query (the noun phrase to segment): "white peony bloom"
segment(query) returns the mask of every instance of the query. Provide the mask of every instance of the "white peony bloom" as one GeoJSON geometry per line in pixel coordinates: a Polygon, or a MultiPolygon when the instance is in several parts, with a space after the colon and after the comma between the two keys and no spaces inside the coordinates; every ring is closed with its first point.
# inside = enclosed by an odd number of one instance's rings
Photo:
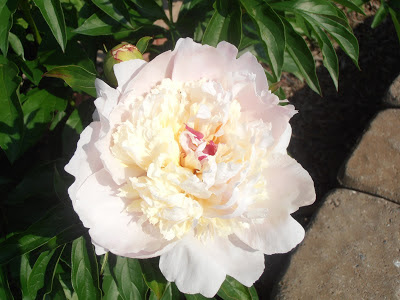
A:
{"type": "Polygon", "coordinates": [[[291,134],[289,119],[296,113],[292,105],[280,106],[278,97],[270,93],[264,71],[253,55],[246,53],[237,59],[237,49],[229,43],[221,42],[216,48],[198,44],[189,39],[179,39],[174,51],[167,51],[148,63],[142,60],[131,60],[114,66],[119,88],[111,88],[101,80],[96,80],[97,94],[95,120],[82,132],[75,154],[65,169],[77,179],[69,189],[73,206],[83,223],[87,227],[98,255],[110,251],[115,254],[135,258],[146,258],[160,256],[160,268],[167,280],[174,282],[183,293],[200,293],[208,297],[214,296],[228,274],[246,286],[251,286],[261,275],[264,269],[264,254],[283,253],[295,247],[304,238],[304,229],[291,216],[299,207],[313,203],[315,196],[313,182],[309,175],[295,160],[288,156],[287,149],[291,134]]]}

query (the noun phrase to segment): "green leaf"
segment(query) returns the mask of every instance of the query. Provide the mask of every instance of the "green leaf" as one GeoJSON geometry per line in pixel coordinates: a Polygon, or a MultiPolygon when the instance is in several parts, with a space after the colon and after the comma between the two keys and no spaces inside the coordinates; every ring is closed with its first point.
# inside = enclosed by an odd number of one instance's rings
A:
{"type": "Polygon", "coordinates": [[[373,29],[380,25],[387,16],[387,15],[389,12],[388,6],[385,1],[381,1],[381,4],[378,9],[375,15],[372,23],[371,26],[373,29]]]}
{"type": "Polygon", "coordinates": [[[162,7],[159,5],[153,0],[129,0],[136,5],[137,9],[140,14],[141,15],[151,20],[155,20],[159,19],[168,20],[162,7]]]}
{"type": "Polygon", "coordinates": [[[119,23],[123,25],[132,29],[133,29],[133,27],[125,16],[124,13],[127,9],[122,1],[118,0],[92,0],[93,3],[109,16],[119,23]]]}
{"type": "Polygon", "coordinates": [[[13,14],[15,13],[18,3],[18,1],[14,0],[0,0],[0,49],[5,57],[6,56],[7,56],[9,41],[9,32],[12,26],[13,22],[13,14]]]}
{"type": "Polygon", "coordinates": [[[159,258],[153,258],[151,259],[140,260],[140,264],[142,268],[143,272],[144,279],[147,285],[155,295],[156,295],[157,299],[161,299],[167,287],[168,283],[162,274],[159,268],[159,258]]]}
{"type": "Polygon", "coordinates": [[[362,8],[357,5],[350,0],[332,0],[335,2],[349,8],[354,11],[361,14],[365,15],[365,14],[362,8]]]}
{"type": "Polygon", "coordinates": [[[83,68],[79,66],[73,65],[68,66],[63,66],[54,68],[44,74],[44,76],[51,77],[60,78],[64,80],[71,88],[81,90],[94,97],[96,97],[96,93],[95,84],[96,74],[90,72],[83,68]]]}
{"type": "Polygon", "coordinates": [[[19,71],[17,67],[14,63],[7,61],[4,57],[0,56],[0,136],[0,146],[4,151],[11,164],[19,157],[19,142],[23,127],[23,116],[22,111],[18,97],[18,91],[21,79],[18,75],[19,71]]]}
{"type": "Polygon", "coordinates": [[[322,51],[323,57],[323,63],[329,72],[332,79],[337,90],[338,90],[338,86],[339,68],[338,59],[334,48],[329,38],[325,32],[318,26],[314,24],[310,24],[318,40],[319,46],[322,51]]]}
{"type": "Polygon", "coordinates": [[[28,283],[28,288],[29,294],[32,299],[36,299],[37,292],[41,289],[44,285],[45,274],[47,266],[51,259],[53,254],[54,254],[55,250],[51,251],[45,251],[41,253],[33,266],[29,276],[28,283]]]}
{"type": "Polygon", "coordinates": [[[229,276],[227,276],[225,280],[217,294],[223,299],[226,300],[233,300],[231,299],[240,300],[258,300],[258,296],[256,291],[254,287],[249,288],[243,285],[233,278],[229,276]]]}
{"type": "Polygon", "coordinates": [[[303,38],[298,34],[294,30],[288,21],[282,18],[282,20],[285,26],[286,38],[286,48],[289,54],[294,61],[300,72],[305,79],[310,88],[316,92],[316,93],[321,94],[321,91],[316,73],[315,64],[312,54],[303,38]]]}
{"type": "Polygon", "coordinates": [[[57,267],[60,260],[61,255],[65,248],[65,244],[63,247],[59,247],[55,249],[51,259],[47,266],[45,271],[43,275],[44,279],[44,283],[43,287],[38,293],[37,298],[41,298],[43,299],[52,292],[53,288],[53,284],[56,273],[57,267]]]}
{"type": "Polygon", "coordinates": [[[254,21],[258,28],[258,32],[266,50],[267,55],[276,81],[280,78],[282,67],[284,60],[284,52],[286,44],[285,34],[285,30],[281,20],[275,12],[265,1],[259,0],[240,0],[243,6],[254,21]]]}
{"type": "Polygon", "coordinates": [[[9,32],[9,42],[11,47],[17,55],[22,57],[23,60],[25,60],[24,55],[24,51],[23,46],[20,40],[16,35],[11,32],[9,32]]]}
{"type": "Polygon", "coordinates": [[[137,259],[130,258],[117,256],[109,254],[109,265],[111,273],[116,283],[119,293],[124,300],[145,299],[147,288],[146,284],[143,279],[141,266],[137,259]]]}
{"type": "Polygon", "coordinates": [[[59,245],[67,242],[63,235],[67,233],[69,237],[76,229],[73,224],[78,223],[76,214],[70,209],[65,209],[61,204],[52,209],[41,219],[32,225],[25,231],[19,234],[14,235],[0,243],[0,265],[7,263],[9,261],[15,257],[31,251],[38,248],[52,240],[52,238],[56,237],[56,241],[59,245]]]}
{"type": "Polygon", "coordinates": [[[102,284],[102,289],[104,293],[103,300],[121,300],[123,299],[120,294],[116,283],[111,273],[109,263],[106,263],[104,270],[102,284]]]}
{"type": "Polygon", "coordinates": [[[19,63],[19,68],[20,66],[21,70],[25,75],[33,84],[37,86],[42,78],[43,73],[44,73],[40,66],[38,62],[38,60],[26,61],[22,61],[22,59],[19,63]]]}
{"type": "Polygon", "coordinates": [[[72,247],[71,260],[72,266],[71,277],[72,281],[72,285],[77,295],[78,299],[101,299],[101,294],[99,288],[98,276],[99,277],[95,255],[92,246],[90,242],[88,243],[84,237],[80,237],[73,242],[72,247]]]}
{"type": "Polygon", "coordinates": [[[58,0],[33,0],[36,5],[39,9],[43,17],[47,23],[51,30],[55,38],[63,51],[64,51],[67,43],[67,36],[65,20],[60,1],[58,0]]]}
{"type": "Polygon", "coordinates": [[[24,299],[26,298],[30,298],[28,280],[32,269],[29,262],[29,255],[26,253],[21,256],[20,265],[20,273],[19,271],[20,277],[20,281],[21,291],[24,299]]]}
{"type": "Polygon", "coordinates": [[[218,43],[222,41],[226,41],[233,44],[238,47],[240,43],[242,34],[242,16],[241,9],[239,3],[235,0],[217,0],[215,4],[215,11],[207,27],[203,36],[202,43],[210,45],[215,47],[218,43]]]}
{"type": "Polygon", "coordinates": [[[322,0],[294,0],[292,1],[288,1],[278,2],[271,4],[274,9],[284,12],[292,12],[296,14],[300,14],[308,23],[313,23],[313,25],[317,26],[329,33],[352,60],[358,68],[359,45],[356,38],[351,31],[351,29],[343,12],[336,7],[330,2],[322,0]]]}
{"type": "Polygon", "coordinates": [[[358,68],[359,47],[358,42],[356,38],[350,30],[343,25],[338,22],[338,20],[330,18],[320,15],[304,15],[304,18],[310,23],[314,23],[315,26],[319,26],[326,30],[340,46],[345,52],[352,60],[358,68]]]}
{"type": "Polygon", "coordinates": [[[11,300],[9,299],[14,299],[13,295],[12,294],[8,283],[6,269],[2,267],[0,267],[0,299],[11,300]]]}
{"type": "Polygon", "coordinates": [[[53,120],[57,112],[64,111],[67,106],[67,100],[64,99],[50,93],[46,90],[42,90],[35,88],[28,92],[27,97],[29,98],[22,104],[22,109],[24,116],[25,129],[21,139],[21,154],[37,143],[48,128],[48,124],[53,120]]]}
{"type": "Polygon", "coordinates": [[[145,36],[145,37],[140,38],[137,43],[136,46],[141,53],[144,54],[147,49],[149,41],[154,38],[149,36],[145,36]]]}

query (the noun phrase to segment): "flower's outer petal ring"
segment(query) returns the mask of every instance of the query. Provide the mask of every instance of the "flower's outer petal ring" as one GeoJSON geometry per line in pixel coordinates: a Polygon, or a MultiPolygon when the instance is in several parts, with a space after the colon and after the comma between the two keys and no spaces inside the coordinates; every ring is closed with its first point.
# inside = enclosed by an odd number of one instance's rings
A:
{"type": "MultiPolygon", "coordinates": [[[[256,75],[255,79],[256,89],[257,95],[261,95],[262,91],[267,91],[269,87],[268,88],[268,84],[264,69],[257,60],[255,56],[249,52],[246,52],[237,59],[234,68],[233,72],[242,72],[251,73],[256,75]]],[[[274,102],[278,102],[278,98],[276,97],[274,102]]]]}
{"type": "Polygon", "coordinates": [[[102,122],[102,131],[106,133],[109,129],[109,122],[108,122],[110,114],[118,103],[120,94],[117,90],[110,87],[103,81],[99,79],[95,79],[95,85],[96,89],[98,98],[94,102],[98,113],[100,117],[100,121],[102,122]]]}
{"type": "Polygon", "coordinates": [[[75,180],[73,184],[69,187],[68,192],[72,201],[73,205],[75,206],[77,192],[81,186],[89,176],[98,171],[102,168],[102,164],[100,159],[100,155],[93,143],[97,140],[100,130],[100,122],[93,122],[85,128],[81,134],[78,142],[76,151],[74,155],[71,159],[69,163],[65,167],[65,171],[74,176],[75,180]]]}
{"type": "Polygon", "coordinates": [[[128,97],[133,98],[141,96],[148,92],[165,78],[170,78],[172,70],[173,64],[172,60],[173,56],[171,51],[167,51],[155,57],[151,62],[146,64],[137,72],[131,78],[124,86],[124,92],[125,97],[119,101],[123,102],[128,97]]]}
{"type": "Polygon", "coordinates": [[[250,286],[260,277],[264,269],[264,257],[261,252],[243,248],[233,243],[226,237],[215,237],[213,241],[209,241],[205,244],[192,236],[188,236],[179,241],[173,249],[161,255],[160,262],[160,269],[167,280],[175,282],[180,291],[190,294],[200,293],[207,297],[213,297],[218,291],[226,276],[230,275],[245,285],[250,286]]]}
{"type": "Polygon", "coordinates": [[[146,255],[148,257],[161,255],[163,248],[170,243],[165,240],[159,235],[152,233],[152,235],[147,234],[142,230],[142,226],[138,224],[134,217],[126,212],[124,201],[116,195],[118,187],[105,169],[103,169],[88,177],[77,193],[75,205],[75,209],[83,223],[85,227],[89,228],[89,233],[94,243],[95,244],[115,254],[123,256],[134,257],[146,255]]]}
{"type": "Polygon", "coordinates": [[[288,216],[279,218],[273,218],[276,220],[266,219],[262,224],[252,224],[249,228],[237,230],[236,234],[242,241],[254,249],[261,251],[268,255],[279,253],[285,253],[291,250],[303,240],[305,232],[302,226],[289,215],[288,216]]]}
{"type": "Polygon", "coordinates": [[[302,206],[310,205],[314,202],[316,197],[313,180],[309,174],[297,161],[285,154],[273,154],[269,159],[270,164],[264,172],[267,184],[268,198],[266,202],[267,208],[273,212],[282,211],[282,207],[290,214],[298,210],[302,206]]]}
{"type": "Polygon", "coordinates": [[[141,59],[133,59],[135,60],[130,60],[122,62],[119,63],[113,66],[114,72],[115,75],[118,83],[118,87],[117,89],[122,93],[120,94],[124,94],[124,90],[126,85],[130,82],[147,63],[147,62],[141,59]]]}

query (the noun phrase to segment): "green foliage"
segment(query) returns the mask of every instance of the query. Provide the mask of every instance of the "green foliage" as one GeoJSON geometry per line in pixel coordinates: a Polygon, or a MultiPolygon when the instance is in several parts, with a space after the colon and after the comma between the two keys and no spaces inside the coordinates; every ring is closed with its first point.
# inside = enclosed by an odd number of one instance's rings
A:
{"type": "MultiPolygon", "coordinates": [[[[358,13],[364,13],[361,6],[366,0],[290,0],[286,1],[244,0],[184,0],[177,20],[170,20],[172,0],[166,13],[160,0],[0,0],[0,190],[2,196],[0,200],[0,299],[190,299],[208,299],[201,295],[182,295],[174,284],[166,281],[158,268],[158,259],[139,260],[111,255],[96,256],[85,229],[73,209],[67,190],[74,179],[62,170],[74,152],[79,135],[91,121],[96,94],[95,79],[104,77],[101,61],[102,54],[123,41],[136,45],[141,53],[150,52],[150,57],[172,48],[180,37],[191,37],[196,41],[215,46],[222,41],[227,41],[238,47],[239,55],[250,50],[264,66],[271,88],[281,99],[285,98],[282,89],[277,88],[283,71],[290,72],[302,79],[317,93],[321,92],[310,47],[318,45],[323,55],[323,63],[338,88],[339,67],[335,43],[357,64],[359,52],[358,44],[343,12],[336,3],[358,13]]],[[[255,287],[247,288],[228,276],[215,298],[230,299],[258,299],[255,287]]],[[[371,27],[377,27],[390,15],[400,39],[399,6],[395,0],[382,1],[371,27]]]]}

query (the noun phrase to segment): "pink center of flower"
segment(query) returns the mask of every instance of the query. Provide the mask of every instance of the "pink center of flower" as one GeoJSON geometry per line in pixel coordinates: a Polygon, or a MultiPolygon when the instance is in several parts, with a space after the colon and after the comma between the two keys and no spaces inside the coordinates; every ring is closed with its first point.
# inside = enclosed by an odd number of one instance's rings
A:
{"type": "Polygon", "coordinates": [[[204,134],[192,128],[185,124],[186,131],[191,133],[194,137],[187,143],[187,147],[183,147],[185,151],[186,149],[184,148],[188,148],[197,154],[197,158],[200,162],[209,156],[213,156],[217,153],[218,145],[214,143],[215,142],[211,140],[209,141],[204,140],[204,134]]]}

